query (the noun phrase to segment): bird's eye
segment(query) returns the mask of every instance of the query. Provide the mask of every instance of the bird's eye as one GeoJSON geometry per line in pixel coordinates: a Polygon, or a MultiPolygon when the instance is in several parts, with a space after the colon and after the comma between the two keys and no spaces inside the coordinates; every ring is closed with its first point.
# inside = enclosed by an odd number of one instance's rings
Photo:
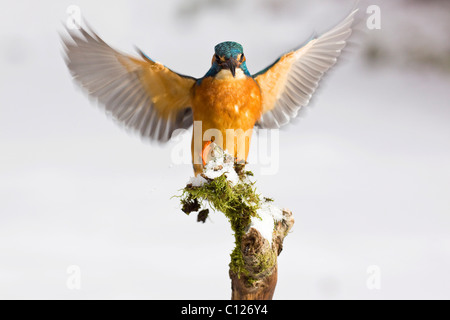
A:
{"type": "Polygon", "coordinates": [[[240,59],[241,62],[243,62],[245,57],[244,58],[244,54],[241,54],[240,59]]]}
{"type": "Polygon", "coordinates": [[[220,57],[216,54],[215,55],[215,59],[219,61],[220,61],[220,57]]]}

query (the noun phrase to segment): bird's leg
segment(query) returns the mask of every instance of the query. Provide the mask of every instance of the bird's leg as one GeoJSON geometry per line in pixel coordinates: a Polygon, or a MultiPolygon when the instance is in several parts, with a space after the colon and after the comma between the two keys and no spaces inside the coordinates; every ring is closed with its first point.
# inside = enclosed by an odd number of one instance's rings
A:
{"type": "Polygon", "coordinates": [[[203,171],[203,165],[201,164],[193,164],[194,175],[196,176],[202,173],[203,171]]]}

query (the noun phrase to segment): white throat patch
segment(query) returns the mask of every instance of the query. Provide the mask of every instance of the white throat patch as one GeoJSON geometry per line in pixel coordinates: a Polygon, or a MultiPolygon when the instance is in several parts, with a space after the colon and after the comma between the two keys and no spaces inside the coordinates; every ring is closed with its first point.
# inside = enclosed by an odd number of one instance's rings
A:
{"type": "Polygon", "coordinates": [[[236,68],[235,73],[235,77],[233,78],[231,71],[227,69],[223,69],[218,73],[216,74],[215,79],[222,80],[236,80],[245,78],[245,75],[242,69],[240,68],[236,68]]]}

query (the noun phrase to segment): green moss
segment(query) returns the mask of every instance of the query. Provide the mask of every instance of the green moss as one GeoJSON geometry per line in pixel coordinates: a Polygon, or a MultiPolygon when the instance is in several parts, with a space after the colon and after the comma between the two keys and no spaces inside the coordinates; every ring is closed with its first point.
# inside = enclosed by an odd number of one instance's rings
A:
{"type": "Polygon", "coordinates": [[[253,269],[252,272],[253,277],[248,277],[248,274],[246,274],[245,280],[248,286],[253,286],[258,280],[262,279],[271,273],[267,273],[268,270],[272,271],[274,267],[277,262],[277,256],[275,252],[271,250],[269,250],[266,255],[262,254],[257,254],[254,259],[258,262],[253,269]]]}
{"type": "Polygon", "coordinates": [[[260,254],[257,255],[256,258],[259,263],[257,266],[257,271],[256,276],[263,273],[267,270],[272,270],[275,265],[277,260],[277,256],[275,252],[272,250],[268,250],[267,254],[266,255],[260,254]]]}
{"type": "Polygon", "coordinates": [[[215,211],[223,212],[230,222],[235,238],[235,247],[231,254],[230,269],[239,276],[242,274],[248,275],[248,271],[244,269],[244,261],[241,250],[241,240],[246,228],[250,223],[251,217],[257,216],[257,209],[260,207],[261,201],[260,197],[256,191],[254,185],[247,177],[254,175],[249,171],[245,171],[243,164],[235,164],[235,169],[240,179],[240,183],[233,185],[229,182],[224,174],[212,180],[209,179],[208,182],[199,187],[195,187],[191,185],[185,187],[181,196],[181,202],[184,212],[188,211],[193,208],[201,209],[199,208],[208,206],[215,211]],[[199,204],[198,208],[195,204],[199,204]]]}

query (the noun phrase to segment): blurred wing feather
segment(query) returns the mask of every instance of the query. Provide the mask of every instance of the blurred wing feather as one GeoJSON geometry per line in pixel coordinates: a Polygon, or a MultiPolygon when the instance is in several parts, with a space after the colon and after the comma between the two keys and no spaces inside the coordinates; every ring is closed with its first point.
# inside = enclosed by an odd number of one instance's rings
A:
{"type": "Polygon", "coordinates": [[[262,97],[263,113],[257,124],[261,128],[278,128],[287,123],[296,116],[300,108],[308,104],[324,73],[335,64],[343,48],[345,47],[347,38],[351,35],[354,16],[357,11],[357,9],[349,14],[344,20],[331,30],[319,37],[311,40],[304,46],[297,50],[287,53],[281,57],[271,66],[253,76],[259,85],[261,90],[262,97]]]}
{"type": "Polygon", "coordinates": [[[159,63],[153,61],[142,53],[142,58],[136,58],[120,53],[112,48],[93,32],[82,29],[78,30],[68,30],[70,38],[64,40],[67,66],[77,82],[87,91],[90,96],[97,98],[108,114],[126,127],[138,132],[142,137],[164,142],[169,140],[174,130],[181,128],[188,128],[193,123],[192,112],[190,108],[191,98],[191,89],[195,83],[196,79],[178,74],[159,63]]]}

